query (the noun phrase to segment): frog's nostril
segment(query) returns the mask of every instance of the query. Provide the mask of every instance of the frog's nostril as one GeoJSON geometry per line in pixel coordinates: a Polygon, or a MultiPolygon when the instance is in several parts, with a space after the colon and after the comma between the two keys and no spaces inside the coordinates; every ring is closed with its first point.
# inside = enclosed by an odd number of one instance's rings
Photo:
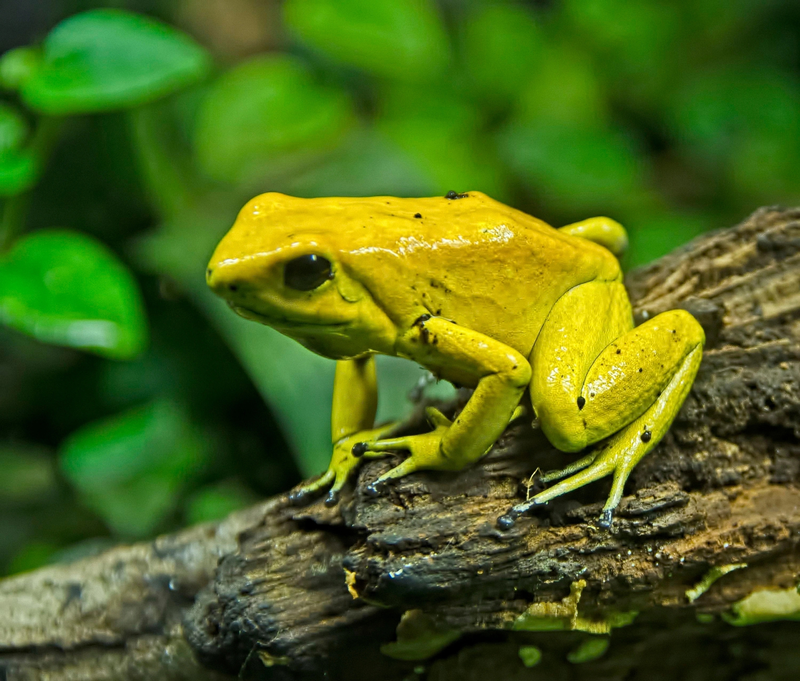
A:
{"type": "Polygon", "coordinates": [[[235,294],[239,294],[247,289],[246,283],[244,283],[238,273],[229,267],[218,265],[212,265],[207,267],[206,272],[207,275],[206,280],[209,287],[218,295],[227,298],[235,294]]]}

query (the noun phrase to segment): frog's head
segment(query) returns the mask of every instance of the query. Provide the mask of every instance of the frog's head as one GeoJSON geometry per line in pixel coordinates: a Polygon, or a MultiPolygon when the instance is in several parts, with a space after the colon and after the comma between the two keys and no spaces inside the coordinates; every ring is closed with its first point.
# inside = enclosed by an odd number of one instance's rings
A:
{"type": "Polygon", "coordinates": [[[273,327],[322,355],[338,358],[357,356],[375,349],[375,336],[385,336],[386,320],[366,289],[342,263],[343,251],[336,236],[336,215],[326,216],[322,206],[313,205],[320,200],[299,199],[275,193],[268,193],[254,198],[241,211],[234,225],[217,247],[209,263],[206,276],[208,285],[241,316],[273,327]]]}

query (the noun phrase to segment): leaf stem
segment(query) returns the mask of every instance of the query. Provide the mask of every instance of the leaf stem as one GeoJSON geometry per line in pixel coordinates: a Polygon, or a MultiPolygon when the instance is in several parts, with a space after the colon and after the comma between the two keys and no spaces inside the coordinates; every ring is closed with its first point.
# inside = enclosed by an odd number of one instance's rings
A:
{"type": "Polygon", "coordinates": [[[138,161],[140,175],[152,203],[163,219],[173,218],[188,209],[194,201],[194,189],[190,172],[172,148],[174,141],[170,144],[170,132],[165,124],[163,115],[159,115],[158,105],[150,105],[133,109],[128,112],[131,133],[138,161]]]}
{"type": "Polygon", "coordinates": [[[42,171],[49,160],[53,150],[58,140],[65,121],[64,117],[44,116],[40,119],[31,139],[30,148],[36,155],[40,164],[40,171],[42,171]]]}
{"type": "Polygon", "coordinates": [[[30,192],[26,192],[10,197],[5,200],[2,207],[2,217],[0,217],[0,253],[5,252],[9,248],[24,225],[30,198],[30,192]]]}
{"type": "MultiPolygon", "coordinates": [[[[31,197],[32,189],[7,198],[3,204],[0,220],[0,254],[10,248],[14,240],[24,228],[31,197]]],[[[43,171],[59,138],[63,125],[64,118],[44,116],[40,119],[36,129],[30,141],[30,149],[36,156],[39,177],[43,171]]]]}

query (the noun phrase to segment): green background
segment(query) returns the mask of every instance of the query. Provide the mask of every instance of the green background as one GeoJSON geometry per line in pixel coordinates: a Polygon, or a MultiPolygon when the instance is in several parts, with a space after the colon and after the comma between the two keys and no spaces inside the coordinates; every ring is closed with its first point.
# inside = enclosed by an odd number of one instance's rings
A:
{"type": "MultiPolygon", "coordinates": [[[[333,365],[268,329],[237,318],[204,287],[204,269],[210,253],[246,200],[266,190],[305,196],[383,194],[417,197],[477,189],[557,225],[604,213],[624,223],[632,236],[626,267],[646,263],[706,230],[732,225],[761,204],[800,204],[800,4],[787,0],[562,0],[518,2],[463,0],[190,0],[121,2],[3,0],[0,4],[0,469],[0,574],[10,574],[223,515],[323,470],[327,462],[333,365]]],[[[382,419],[408,411],[407,393],[423,374],[417,366],[389,359],[380,363],[382,419]]]]}

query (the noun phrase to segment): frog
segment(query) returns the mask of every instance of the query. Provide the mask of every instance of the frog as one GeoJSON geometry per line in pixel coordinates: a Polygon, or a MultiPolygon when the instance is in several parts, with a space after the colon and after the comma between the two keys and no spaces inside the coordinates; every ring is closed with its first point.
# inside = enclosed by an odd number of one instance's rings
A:
{"type": "Polygon", "coordinates": [[[332,457],[326,473],[292,493],[292,501],[301,504],[327,491],[326,505],[336,506],[342,489],[364,460],[405,451],[406,458],[365,487],[366,494],[377,495],[395,480],[421,470],[460,472],[485,456],[512,421],[528,413],[558,451],[581,455],[563,468],[540,475],[545,488],[497,518],[500,529],[511,529],[520,517],[561,496],[610,475],[611,488],[597,523],[610,527],[632,469],[663,438],[688,395],[701,362],[705,338],[701,325],[686,309],[665,310],[636,326],[619,259],[628,244],[626,229],[609,217],[594,217],[557,228],[477,191],[451,192],[444,196],[422,198],[370,197],[298,198],[271,191],[249,200],[215,250],[206,271],[207,284],[240,316],[270,326],[316,353],[336,361],[331,417],[332,457]],[[451,418],[428,406],[429,432],[396,435],[396,422],[376,426],[377,384],[375,357],[380,354],[409,359],[441,379],[473,390],[464,407],[451,418]]]}

